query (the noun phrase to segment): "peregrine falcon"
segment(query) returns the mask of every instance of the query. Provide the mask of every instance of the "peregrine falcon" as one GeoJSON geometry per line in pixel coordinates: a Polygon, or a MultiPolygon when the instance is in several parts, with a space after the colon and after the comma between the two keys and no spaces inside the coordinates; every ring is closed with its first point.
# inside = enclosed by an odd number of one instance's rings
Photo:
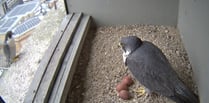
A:
{"type": "Polygon", "coordinates": [[[126,37],[122,37],[120,42],[123,52],[123,60],[125,64],[131,72],[136,79],[147,89],[150,91],[169,98],[177,103],[199,103],[199,100],[197,96],[187,87],[186,86],[178,76],[176,72],[173,69],[171,65],[166,57],[159,48],[152,43],[147,41],[143,41],[139,38],[135,36],[128,36],[126,37]]]}
{"type": "Polygon", "coordinates": [[[12,60],[15,58],[16,54],[16,47],[14,39],[12,36],[13,33],[10,31],[8,31],[5,36],[5,38],[3,48],[4,54],[5,54],[8,65],[9,66],[11,62],[12,64],[12,60]]]}

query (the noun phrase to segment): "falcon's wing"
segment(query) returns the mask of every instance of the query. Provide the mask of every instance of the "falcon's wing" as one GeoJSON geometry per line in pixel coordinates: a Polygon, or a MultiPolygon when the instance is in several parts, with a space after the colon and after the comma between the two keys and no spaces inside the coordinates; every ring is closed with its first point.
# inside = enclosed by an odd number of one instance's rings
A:
{"type": "Polygon", "coordinates": [[[5,44],[4,43],[3,50],[5,55],[7,59],[10,58],[10,49],[9,45],[5,44]]]}
{"type": "Polygon", "coordinates": [[[170,65],[164,54],[161,52],[162,51],[152,44],[148,42],[144,42],[143,45],[130,55],[129,56],[127,59],[127,65],[130,70],[137,80],[147,88],[154,92],[156,92],[166,96],[170,96],[173,95],[174,91],[173,93],[174,86],[173,88],[173,83],[178,77],[177,75],[170,65]]]}

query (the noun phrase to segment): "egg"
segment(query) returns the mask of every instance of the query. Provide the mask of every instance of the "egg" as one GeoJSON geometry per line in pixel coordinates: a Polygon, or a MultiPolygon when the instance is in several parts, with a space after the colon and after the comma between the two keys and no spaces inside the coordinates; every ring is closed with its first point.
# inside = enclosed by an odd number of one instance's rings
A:
{"type": "Polygon", "coordinates": [[[130,99],[130,93],[126,90],[121,90],[119,93],[119,97],[124,100],[126,100],[130,99]]]}
{"type": "Polygon", "coordinates": [[[122,81],[122,83],[127,85],[128,86],[132,85],[133,84],[133,80],[132,80],[131,76],[125,76],[122,81]]]}
{"type": "Polygon", "coordinates": [[[116,87],[116,91],[119,92],[122,90],[128,90],[128,86],[125,84],[121,82],[122,83],[119,83],[116,87]]]}

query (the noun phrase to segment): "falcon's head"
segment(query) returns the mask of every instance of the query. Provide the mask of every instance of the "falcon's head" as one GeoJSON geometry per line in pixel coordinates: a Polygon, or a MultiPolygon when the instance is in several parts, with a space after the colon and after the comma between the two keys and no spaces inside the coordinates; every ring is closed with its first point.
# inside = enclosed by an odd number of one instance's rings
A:
{"type": "Polygon", "coordinates": [[[7,43],[12,37],[12,33],[13,35],[12,31],[8,31],[5,36],[4,44],[5,43],[7,43]]]}
{"type": "Polygon", "coordinates": [[[126,59],[130,53],[131,53],[139,47],[142,43],[141,39],[135,36],[128,36],[126,37],[122,37],[120,43],[121,46],[123,51],[123,60],[126,65],[126,59]]]}

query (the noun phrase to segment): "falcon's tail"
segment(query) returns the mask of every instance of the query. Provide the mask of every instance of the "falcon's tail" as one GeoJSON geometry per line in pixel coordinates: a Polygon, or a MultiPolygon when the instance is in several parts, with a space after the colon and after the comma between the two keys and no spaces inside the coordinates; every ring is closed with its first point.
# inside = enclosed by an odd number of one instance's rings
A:
{"type": "Polygon", "coordinates": [[[195,98],[186,98],[181,95],[176,95],[172,97],[168,97],[177,103],[199,103],[199,100],[197,95],[195,95],[195,98]]]}
{"type": "Polygon", "coordinates": [[[190,90],[181,82],[177,84],[176,84],[175,88],[175,92],[174,96],[170,97],[169,98],[173,100],[177,103],[199,103],[199,99],[197,95],[195,94],[190,90]]]}

